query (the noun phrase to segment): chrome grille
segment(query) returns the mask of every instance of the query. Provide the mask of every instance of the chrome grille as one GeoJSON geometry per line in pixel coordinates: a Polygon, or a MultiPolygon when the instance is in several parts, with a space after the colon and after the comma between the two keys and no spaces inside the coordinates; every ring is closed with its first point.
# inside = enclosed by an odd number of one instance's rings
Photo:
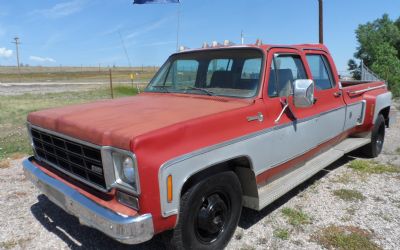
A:
{"type": "Polygon", "coordinates": [[[39,161],[43,161],[49,165],[71,176],[95,186],[106,189],[106,185],[104,175],[104,171],[102,163],[101,153],[100,149],[81,144],[41,130],[31,127],[30,131],[34,149],[39,161]]]}

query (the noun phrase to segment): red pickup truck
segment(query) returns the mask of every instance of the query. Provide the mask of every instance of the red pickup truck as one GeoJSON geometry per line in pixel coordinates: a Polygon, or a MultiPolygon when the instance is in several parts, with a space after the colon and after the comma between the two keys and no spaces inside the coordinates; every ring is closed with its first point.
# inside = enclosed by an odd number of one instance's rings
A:
{"type": "Polygon", "coordinates": [[[386,128],[390,121],[391,95],[384,82],[340,82],[336,68],[326,47],[322,45],[273,46],[275,45],[217,46],[180,52],[172,55],[153,78],[144,92],[136,96],[53,109],[30,113],[28,117],[28,130],[35,155],[23,161],[24,172],[48,198],[69,213],[78,217],[81,223],[99,230],[114,239],[127,244],[135,244],[149,240],[156,234],[172,229],[172,245],[179,249],[220,249],[227,245],[237,226],[242,207],[260,210],[347,153],[359,148],[369,157],[375,157],[381,152],[386,128]]]}

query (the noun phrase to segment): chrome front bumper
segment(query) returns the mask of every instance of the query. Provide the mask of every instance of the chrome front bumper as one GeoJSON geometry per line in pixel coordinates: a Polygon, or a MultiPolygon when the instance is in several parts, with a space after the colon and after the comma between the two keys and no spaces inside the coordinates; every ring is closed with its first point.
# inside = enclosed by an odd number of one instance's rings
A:
{"type": "Polygon", "coordinates": [[[149,240],[153,237],[154,233],[153,223],[151,214],[146,214],[134,217],[121,215],[101,206],[60,181],[49,176],[31,162],[32,158],[28,158],[23,161],[23,167],[25,176],[29,179],[53,202],[71,215],[78,217],[81,224],[97,229],[105,234],[118,241],[127,244],[138,244],[149,240]]]}

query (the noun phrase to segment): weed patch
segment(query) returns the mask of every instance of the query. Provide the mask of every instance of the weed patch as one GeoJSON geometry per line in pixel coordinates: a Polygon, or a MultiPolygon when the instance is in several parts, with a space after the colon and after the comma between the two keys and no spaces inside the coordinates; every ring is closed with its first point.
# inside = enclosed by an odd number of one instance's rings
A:
{"type": "Polygon", "coordinates": [[[289,208],[283,208],[282,210],[282,214],[286,217],[289,223],[290,224],[294,226],[304,225],[305,224],[309,224],[310,222],[310,217],[306,214],[300,210],[289,208]]]}
{"type": "Polygon", "coordinates": [[[400,168],[392,165],[386,165],[377,163],[372,161],[362,160],[353,160],[348,166],[348,167],[360,173],[373,174],[394,173],[400,173],[400,168]]]}
{"type": "Polygon", "coordinates": [[[361,193],[359,191],[347,189],[337,189],[339,190],[334,190],[333,193],[335,196],[343,200],[347,201],[351,201],[364,200],[366,197],[361,193]]]}
{"type": "Polygon", "coordinates": [[[4,169],[9,167],[10,165],[10,160],[6,159],[5,160],[1,160],[0,163],[0,169],[4,169]]]}
{"type": "Polygon", "coordinates": [[[351,250],[357,249],[368,250],[376,250],[381,249],[378,245],[371,240],[372,234],[365,230],[355,227],[349,226],[345,227],[337,226],[329,226],[329,227],[322,229],[312,236],[312,240],[323,246],[328,249],[351,250]]]}
{"type": "Polygon", "coordinates": [[[287,229],[275,229],[273,233],[274,237],[278,238],[282,240],[288,240],[289,238],[289,233],[287,229]]]}
{"type": "Polygon", "coordinates": [[[354,177],[349,173],[344,173],[336,177],[336,178],[332,181],[338,183],[347,184],[353,181],[354,179],[354,177]]]}

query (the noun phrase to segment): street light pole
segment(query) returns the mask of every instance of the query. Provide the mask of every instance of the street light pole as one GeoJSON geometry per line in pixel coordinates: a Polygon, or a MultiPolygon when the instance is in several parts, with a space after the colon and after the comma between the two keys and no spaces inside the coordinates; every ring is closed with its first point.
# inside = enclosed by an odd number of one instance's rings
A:
{"type": "Polygon", "coordinates": [[[323,0],[318,0],[319,2],[319,43],[322,44],[324,43],[323,25],[323,0]]]}

